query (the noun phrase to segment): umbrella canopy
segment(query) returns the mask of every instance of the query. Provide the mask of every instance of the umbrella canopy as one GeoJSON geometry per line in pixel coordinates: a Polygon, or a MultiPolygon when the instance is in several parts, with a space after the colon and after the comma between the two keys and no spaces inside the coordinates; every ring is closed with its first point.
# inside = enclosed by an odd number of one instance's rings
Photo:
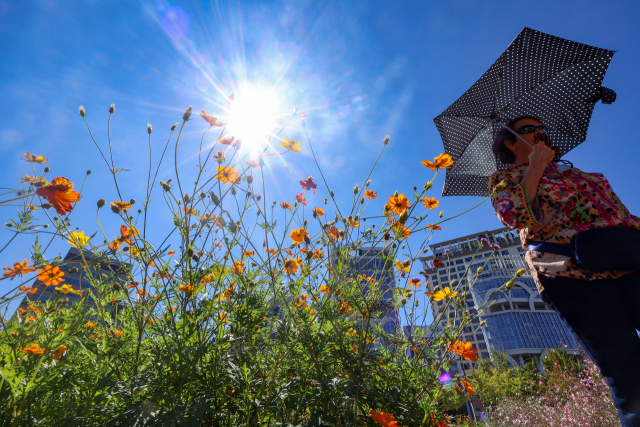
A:
{"type": "Polygon", "coordinates": [[[547,128],[552,143],[559,147],[562,156],[585,140],[591,116],[596,102],[601,99],[608,104],[615,100],[615,91],[600,86],[613,55],[614,51],[594,47],[560,38],[525,27],[498,59],[480,79],[456,101],[434,120],[444,144],[445,152],[451,155],[454,164],[447,169],[442,196],[459,195],[487,196],[489,192],[487,186],[488,177],[493,173],[511,166],[502,163],[493,155],[491,147],[496,134],[507,121],[522,115],[532,115],[540,117],[547,128]]]}

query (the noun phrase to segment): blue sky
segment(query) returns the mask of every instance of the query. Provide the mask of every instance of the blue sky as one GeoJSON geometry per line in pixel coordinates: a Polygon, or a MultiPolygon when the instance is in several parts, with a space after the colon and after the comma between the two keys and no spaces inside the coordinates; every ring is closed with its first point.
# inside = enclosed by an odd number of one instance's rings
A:
{"type": "MultiPolygon", "coordinates": [[[[342,204],[350,203],[352,186],[362,185],[387,133],[392,140],[372,177],[372,189],[378,192],[379,201],[368,209],[380,213],[384,202],[395,190],[409,194],[413,185],[420,187],[433,175],[419,163],[444,151],[433,120],[483,74],[525,25],[557,36],[617,51],[603,84],[619,93],[614,105],[596,105],[587,140],[565,157],[582,170],[604,172],[631,213],[640,214],[636,170],[640,153],[637,134],[640,55],[639,3],[631,1],[561,1],[351,2],[273,1],[207,2],[42,0],[17,2],[0,0],[0,159],[0,180],[13,184],[32,169],[19,158],[26,151],[47,156],[53,176],[65,176],[80,185],[86,169],[93,169],[74,217],[75,225],[91,234],[96,231],[94,206],[97,199],[116,199],[108,172],[77,111],[83,104],[96,139],[105,148],[109,104],[117,105],[111,128],[116,166],[131,170],[119,178],[127,181],[124,197],[142,200],[146,185],[148,155],[146,125],[153,124],[154,164],[171,128],[188,105],[223,117],[226,94],[242,92],[245,83],[274,91],[278,112],[290,113],[295,104],[307,113],[306,125],[328,182],[342,204]]],[[[310,175],[320,178],[297,120],[282,135],[302,141],[303,151],[269,161],[267,178],[271,184],[266,199],[291,202],[299,191],[298,181],[310,175]]],[[[488,203],[468,215],[447,223],[434,237],[433,243],[501,226],[488,203]]],[[[200,136],[207,126],[196,114],[184,132],[179,159],[187,178],[193,173],[200,136]]],[[[473,197],[443,197],[440,207],[449,217],[480,201],[473,197]]],[[[0,254],[3,267],[27,255],[30,238],[20,237],[13,250],[0,254]]],[[[172,224],[158,197],[153,215],[160,233],[172,224]]],[[[119,223],[108,211],[102,211],[103,226],[110,237],[116,237],[119,223]]],[[[328,191],[321,187],[309,204],[320,206],[328,191]]],[[[172,178],[171,163],[165,161],[158,178],[172,178]]],[[[53,252],[67,252],[68,244],[59,239],[52,246],[53,252]]],[[[439,196],[445,175],[438,176],[432,196],[439,196]]],[[[12,237],[10,231],[0,230],[2,242],[12,237]]]]}

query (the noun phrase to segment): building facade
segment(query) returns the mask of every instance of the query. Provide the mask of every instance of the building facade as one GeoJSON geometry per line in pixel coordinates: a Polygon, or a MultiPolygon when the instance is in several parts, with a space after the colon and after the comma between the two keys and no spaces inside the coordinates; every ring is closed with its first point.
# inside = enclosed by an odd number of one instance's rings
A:
{"type": "MultiPolygon", "coordinates": [[[[430,275],[429,284],[430,293],[448,286],[462,293],[472,283],[471,290],[467,295],[465,303],[469,311],[480,314],[476,321],[465,328],[460,339],[466,342],[472,342],[473,348],[477,348],[480,359],[489,358],[492,351],[504,351],[516,363],[525,363],[532,359],[538,361],[546,349],[562,346],[569,350],[578,349],[577,340],[560,316],[541,300],[524,260],[525,252],[516,233],[506,227],[458,238],[430,246],[433,256],[421,258],[425,272],[430,275]],[[493,293],[513,277],[518,269],[523,269],[527,272],[517,279],[514,288],[504,294],[497,295],[493,293]],[[437,258],[443,265],[435,269],[433,262],[437,258]],[[483,238],[490,242],[486,247],[480,242],[483,238]],[[495,250],[489,245],[499,245],[495,250]],[[480,328],[481,321],[487,322],[480,328]],[[477,274],[479,266],[483,271],[477,274]]],[[[433,313],[439,312],[446,301],[432,302],[433,313]]],[[[448,308],[450,318],[461,318],[454,308],[448,308]]],[[[462,367],[466,371],[473,370],[475,363],[465,362],[462,367]]],[[[443,318],[440,327],[448,322],[443,318]]]]}

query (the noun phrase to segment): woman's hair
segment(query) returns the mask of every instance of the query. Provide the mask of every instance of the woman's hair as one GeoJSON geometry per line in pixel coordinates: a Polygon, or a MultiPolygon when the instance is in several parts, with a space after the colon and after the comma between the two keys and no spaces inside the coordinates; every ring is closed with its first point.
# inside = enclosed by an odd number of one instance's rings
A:
{"type": "MultiPolygon", "coordinates": [[[[496,135],[492,146],[492,150],[495,156],[504,164],[514,164],[515,160],[515,154],[509,149],[505,143],[505,141],[516,142],[516,136],[504,127],[498,131],[496,135]]],[[[532,119],[537,121],[542,124],[541,118],[530,115],[522,115],[511,120],[505,125],[514,130],[513,127],[519,120],[526,119],[532,119]]]]}

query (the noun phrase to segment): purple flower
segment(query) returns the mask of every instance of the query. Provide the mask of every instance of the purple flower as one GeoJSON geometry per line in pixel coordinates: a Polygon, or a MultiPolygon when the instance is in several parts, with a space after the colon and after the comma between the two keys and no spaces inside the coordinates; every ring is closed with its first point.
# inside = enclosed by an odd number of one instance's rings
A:
{"type": "Polygon", "coordinates": [[[451,381],[451,374],[447,372],[443,372],[440,377],[439,380],[441,383],[445,384],[451,381]]]}
{"type": "Polygon", "coordinates": [[[481,412],[480,414],[480,418],[482,421],[486,421],[488,417],[487,416],[484,412],[481,412]]]}
{"type": "Polygon", "coordinates": [[[489,243],[488,239],[484,238],[481,238],[480,241],[482,247],[487,246],[489,243]]]}
{"type": "Polygon", "coordinates": [[[490,247],[495,250],[498,250],[502,248],[497,244],[491,244],[490,247]]]}
{"type": "Polygon", "coordinates": [[[448,249],[444,249],[444,254],[445,256],[449,254],[450,252],[450,250],[448,249]]]}

